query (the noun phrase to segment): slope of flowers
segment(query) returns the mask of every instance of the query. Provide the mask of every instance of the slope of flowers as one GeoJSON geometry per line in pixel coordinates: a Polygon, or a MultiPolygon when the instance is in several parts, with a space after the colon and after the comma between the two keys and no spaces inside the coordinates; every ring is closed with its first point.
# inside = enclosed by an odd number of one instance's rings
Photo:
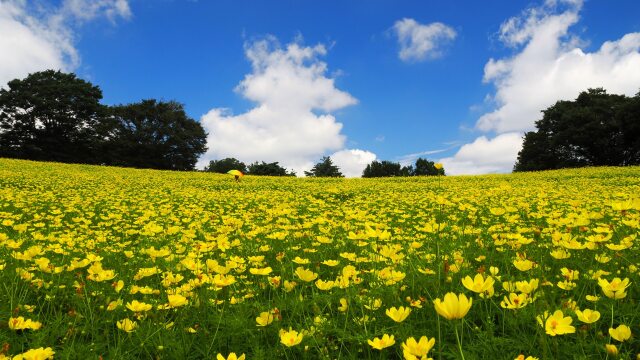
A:
{"type": "Polygon", "coordinates": [[[595,359],[610,357],[635,358],[640,348],[640,254],[640,168],[604,168],[493,176],[379,179],[311,179],[246,177],[238,184],[229,176],[0,160],[0,358],[197,358],[210,359],[385,358],[552,359],[581,357],[595,359]]]}

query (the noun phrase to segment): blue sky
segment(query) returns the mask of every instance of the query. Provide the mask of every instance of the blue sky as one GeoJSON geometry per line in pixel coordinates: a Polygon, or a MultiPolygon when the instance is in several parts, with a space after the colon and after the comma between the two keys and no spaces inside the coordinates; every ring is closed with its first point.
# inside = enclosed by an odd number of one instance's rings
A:
{"type": "Polygon", "coordinates": [[[560,99],[572,99],[588,86],[602,86],[612,92],[634,94],[640,89],[640,3],[634,0],[602,1],[559,0],[527,1],[311,1],[65,0],[56,2],[0,0],[0,28],[16,40],[0,42],[0,82],[48,67],[72,71],[102,88],[106,104],[129,103],[152,97],[184,103],[188,114],[210,130],[210,150],[201,160],[201,165],[211,159],[232,156],[248,162],[257,160],[278,161],[300,173],[324,155],[334,155],[338,164],[350,175],[357,175],[368,161],[376,159],[410,162],[418,155],[442,162],[452,175],[511,171],[523,131],[531,130],[540,110],[560,99]],[[25,59],[19,66],[7,59],[10,53],[25,59]],[[21,49],[11,48],[21,38],[21,49]]]}

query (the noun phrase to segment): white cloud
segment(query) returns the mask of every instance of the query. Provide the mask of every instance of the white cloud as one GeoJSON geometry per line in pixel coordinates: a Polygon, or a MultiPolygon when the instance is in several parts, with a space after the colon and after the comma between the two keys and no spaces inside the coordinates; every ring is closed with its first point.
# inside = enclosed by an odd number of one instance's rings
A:
{"type": "Polygon", "coordinates": [[[412,61],[420,61],[428,59],[436,58],[442,55],[442,49],[443,45],[456,38],[456,33],[454,29],[442,23],[438,22],[427,24],[421,24],[410,18],[405,18],[397,21],[392,28],[397,37],[400,47],[400,51],[398,55],[400,59],[407,62],[412,61]]]}
{"type": "Polygon", "coordinates": [[[521,47],[520,51],[512,57],[501,59],[490,59],[485,66],[484,81],[495,85],[496,93],[492,98],[498,108],[481,116],[476,125],[481,130],[501,133],[512,131],[526,131],[534,128],[534,122],[542,117],[540,111],[560,100],[574,100],[580,92],[589,88],[602,87],[612,93],[635,94],[640,87],[640,33],[630,33],[617,40],[605,42],[596,52],[586,52],[578,47],[583,41],[569,32],[570,27],[578,22],[582,1],[547,1],[544,6],[527,10],[521,16],[512,18],[502,24],[499,35],[501,40],[508,46],[521,47]]]}
{"type": "Polygon", "coordinates": [[[245,45],[245,52],[252,65],[252,73],[246,75],[236,90],[246,98],[256,103],[255,107],[242,114],[234,115],[225,109],[213,109],[202,117],[201,122],[208,133],[208,151],[199,160],[198,167],[203,167],[212,159],[234,157],[244,162],[263,161],[271,162],[276,161],[302,175],[304,170],[309,170],[323,154],[343,149],[346,138],[341,132],[342,126],[330,112],[355,104],[357,100],[348,93],[337,89],[332,78],[326,77],[327,65],[319,58],[327,53],[324,45],[304,46],[298,41],[283,47],[272,37],[245,45]]]}
{"type": "Polygon", "coordinates": [[[117,16],[127,18],[132,15],[126,0],[100,0],[96,1],[82,0],[66,0],[57,8],[39,8],[24,0],[5,0],[0,2],[0,60],[0,87],[4,87],[8,81],[17,78],[23,78],[30,73],[47,69],[53,69],[67,71],[74,71],[80,63],[80,58],[74,44],[74,20],[87,21],[103,15],[114,21],[117,16]]]}
{"type": "Polygon", "coordinates": [[[334,164],[339,167],[342,174],[346,177],[360,177],[366,166],[377,158],[375,154],[368,151],[356,149],[346,149],[335,152],[330,156],[334,164]]]}
{"type": "Polygon", "coordinates": [[[476,129],[500,134],[492,139],[483,136],[464,146],[453,157],[442,159],[448,174],[463,173],[510,172],[522,145],[521,136],[525,131],[533,130],[535,121],[542,117],[541,111],[559,100],[572,100],[589,88],[602,87],[611,93],[634,95],[640,87],[640,33],[629,33],[619,39],[605,42],[595,52],[586,52],[580,47],[587,43],[569,30],[580,21],[579,13],[583,4],[583,0],[548,0],[541,6],[527,9],[519,16],[510,18],[501,25],[498,37],[502,43],[516,51],[514,55],[500,59],[489,59],[484,68],[484,82],[493,84],[497,90],[489,98],[495,109],[482,115],[476,123],[476,129]]]}
{"type": "Polygon", "coordinates": [[[446,173],[450,175],[472,174],[501,173],[510,172],[517,158],[517,154],[522,144],[522,133],[504,133],[491,139],[484,136],[479,137],[473,142],[462,146],[454,156],[445,158],[439,160],[444,166],[446,173]]]}
{"type": "Polygon", "coordinates": [[[449,147],[441,149],[431,150],[414,153],[404,155],[399,157],[398,161],[402,166],[406,166],[413,165],[418,158],[432,155],[444,152],[453,148],[457,146],[455,144],[449,147]]]}

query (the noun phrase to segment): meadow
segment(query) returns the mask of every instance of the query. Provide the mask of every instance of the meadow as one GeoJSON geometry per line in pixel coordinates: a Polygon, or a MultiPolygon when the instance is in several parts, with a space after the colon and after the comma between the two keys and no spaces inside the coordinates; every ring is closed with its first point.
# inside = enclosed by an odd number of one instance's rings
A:
{"type": "Polygon", "coordinates": [[[392,178],[382,179],[305,179],[246,176],[237,184],[230,175],[126,169],[0,159],[0,359],[485,359],[635,359],[640,356],[640,238],[640,168],[595,168],[505,175],[392,178]]]}

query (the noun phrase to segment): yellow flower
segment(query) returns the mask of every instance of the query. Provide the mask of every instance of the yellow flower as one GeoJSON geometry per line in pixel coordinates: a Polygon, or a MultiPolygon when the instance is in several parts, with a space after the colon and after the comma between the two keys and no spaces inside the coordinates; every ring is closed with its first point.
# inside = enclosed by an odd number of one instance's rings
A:
{"type": "Polygon", "coordinates": [[[605,279],[599,278],[598,283],[602,290],[605,295],[610,298],[617,299],[621,299],[626,297],[625,289],[630,286],[629,280],[630,279],[626,278],[622,280],[616,277],[610,282],[605,279]]]}
{"type": "Polygon", "coordinates": [[[335,285],[335,282],[330,280],[328,281],[323,281],[322,279],[318,279],[315,283],[316,287],[321,290],[323,291],[327,291],[332,289],[335,285]]]}
{"type": "Polygon", "coordinates": [[[295,272],[298,278],[306,282],[310,282],[315,280],[318,276],[319,275],[309,270],[302,267],[298,267],[295,272]]]}
{"type": "Polygon", "coordinates": [[[303,337],[303,334],[289,328],[289,331],[285,331],[284,329],[281,329],[279,333],[281,343],[288,347],[290,347],[294,346],[298,344],[302,341],[303,337]]]}
{"type": "Polygon", "coordinates": [[[546,316],[545,326],[545,330],[548,335],[553,336],[566,334],[575,333],[575,327],[571,326],[572,318],[568,316],[564,317],[562,310],[556,310],[550,317],[546,311],[544,316],[538,316],[537,319],[541,325],[546,316]]]}
{"type": "Polygon", "coordinates": [[[55,352],[49,347],[45,348],[39,347],[41,348],[33,349],[29,350],[21,354],[14,356],[12,360],[40,360],[53,359],[55,352]]]}
{"type": "Polygon", "coordinates": [[[169,306],[174,308],[186,305],[188,302],[187,298],[179,294],[174,294],[176,295],[168,295],[168,302],[169,306]]]}
{"type": "Polygon", "coordinates": [[[505,296],[503,302],[502,300],[500,304],[502,308],[511,309],[519,309],[525,306],[532,301],[526,293],[521,294],[511,293],[507,296],[509,297],[505,296]]]}
{"type": "Polygon", "coordinates": [[[369,302],[369,304],[365,304],[364,307],[369,310],[376,310],[380,308],[382,304],[382,300],[378,298],[376,298],[369,302]]]}
{"type": "Polygon", "coordinates": [[[539,284],[539,280],[537,279],[532,279],[529,281],[518,281],[514,284],[519,292],[526,294],[530,294],[532,293],[538,288],[539,284]]]}
{"type": "Polygon", "coordinates": [[[590,301],[591,302],[597,302],[599,300],[599,296],[590,295],[586,295],[586,300],[590,301]]]}
{"type": "Polygon", "coordinates": [[[610,344],[606,344],[605,347],[606,352],[614,357],[618,355],[618,350],[616,346],[617,345],[610,344]]]}
{"type": "Polygon", "coordinates": [[[595,322],[600,319],[600,314],[598,311],[587,309],[583,310],[576,310],[575,312],[579,320],[583,322],[584,323],[590,324],[595,322]]]}
{"type": "Polygon", "coordinates": [[[473,292],[481,294],[482,293],[489,292],[490,288],[492,291],[495,280],[491,277],[487,277],[486,279],[480,274],[476,274],[473,280],[469,275],[462,279],[463,286],[473,292]]]}
{"type": "Polygon", "coordinates": [[[270,267],[267,267],[263,268],[250,268],[249,270],[251,274],[256,275],[267,275],[271,273],[272,272],[272,268],[270,267]]]}
{"type": "Polygon", "coordinates": [[[257,326],[264,327],[272,323],[274,319],[274,315],[270,312],[261,312],[258,318],[257,316],[256,319],[257,326]]]}
{"type": "Polygon", "coordinates": [[[631,337],[631,330],[628,326],[624,325],[620,325],[616,328],[609,328],[609,333],[612,338],[620,342],[623,342],[627,340],[631,337]]]}
{"type": "Polygon", "coordinates": [[[472,299],[468,299],[464,294],[459,294],[457,297],[455,293],[450,292],[445,295],[443,301],[438,298],[434,300],[434,305],[435,309],[439,315],[449,320],[456,319],[461,319],[467,314],[470,309],[472,305],[472,299]]]}
{"type": "Polygon", "coordinates": [[[339,311],[344,312],[348,309],[348,303],[346,299],[344,298],[342,298],[339,300],[341,305],[338,308],[339,311]]]}
{"type": "Polygon", "coordinates": [[[24,330],[28,329],[33,330],[37,330],[41,328],[42,322],[34,321],[20,316],[16,318],[10,316],[8,323],[9,328],[13,330],[24,330]]]}
{"type": "Polygon", "coordinates": [[[244,353],[238,357],[234,352],[232,352],[226,357],[225,357],[220,353],[217,354],[216,359],[217,360],[245,360],[245,355],[244,353]]]}
{"type": "Polygon", "coordinates": [[[525,355],[521,354],[516,358],[513,360],[538,360],[538,358],[530,356],[527,356],[525,359],[525,355]]]}
{"type": "Polygon", "coordinates": [[[403,353],[405,359],[421,359],[426,358],[427,353],[432,349],[435,343],[435,338],[428,339],[426,336],[422,336],[418,342],[412,337],[408,338],[402,345],[403,353]]]}
{"type": "Polygon", "coordinates": [[[383,334],[382,338],[375,337],[373,340],[367,340],[368,344],[375,349],[380,350],[391,346],[395,344],[394,335],[383,334]]]}
{"type": "Polygon", "coordinates": [[[127,303],[126,306],[128,309],[134,312],[143,312],[148,311],[152,309],[152,305],[137,301],[138,300],[134,300],[132,301],[127,303]]]}
{"type": "Polygon", "coordinates": [[[135,330],[137,328],[138,324],[134,321],[131,320],[127,318],[124,319],[120,321],[117,321],[116,326],[117,324],[118,329],[120,329],[126,332],[131,332],[135,330]]]}
{"type": "Polygon", "coordinates": [[[533,268],[535,264],[531,261],[527,259],[518,259],[513,261],[513,264],[518,270],[523,271],[527,271],[533,268]]]}
{"type": "Polygon", "coordinates": [[[396,322],[400,323],[401,322],[405,320],[409,315],[411,313],[411,309],[407,307],[400,307],[396,309],[396,307],[392,307],[392,308],[386,310],[386,315],[396,322]]]}

